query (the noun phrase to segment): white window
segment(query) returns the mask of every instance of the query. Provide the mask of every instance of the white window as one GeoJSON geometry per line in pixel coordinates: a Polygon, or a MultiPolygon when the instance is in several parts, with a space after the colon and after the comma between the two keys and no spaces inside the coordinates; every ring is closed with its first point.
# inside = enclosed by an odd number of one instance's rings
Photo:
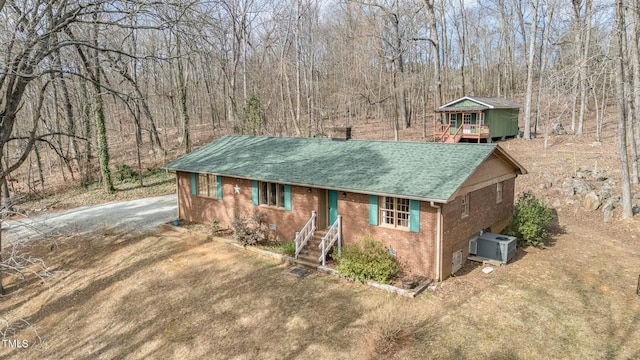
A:
{"type": "Polygon", "coordinates": [[[464,124],[471,124],[472,120],[472,114],[464,114],[463,117],[464,124]]]}
{"type": "Polygon", "coordinates": [[[217,176],[210,174],[198,174],[197,183],[197,194],[200,196],[209,197],[213,197],[213,198],[217,197],[217,176]]]}
{"type": "Polygon", "coordinates": [[[409,199],[386,197],[382,197],[380,208],[380,213],[381,223],[390,226],[407,228],[409,227],[410,205],[409,199]]]}
{"type": "Polygon", "coordinates": [[[284,208],[284,185],[282,184],[267,182],[259,182],[259,204],[264,205],[282,208],[284,208]]]}
{"type": "Polygon", "coordinates": [[[468,216],[469,214],[469,194],[465,194],[462,198],[461,207],[461,217],[464,218],[468,216]]]}
{"type": "Polygon", "coordinates": [[[503,199],[503,182],[500,182],[496,184],[496,203],[501,203],[503,199]]]}

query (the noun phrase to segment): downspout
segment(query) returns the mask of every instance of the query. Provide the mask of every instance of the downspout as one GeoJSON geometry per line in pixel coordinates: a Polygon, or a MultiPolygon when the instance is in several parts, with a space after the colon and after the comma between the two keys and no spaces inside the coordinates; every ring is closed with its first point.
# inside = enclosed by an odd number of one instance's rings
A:
{"type": "Polygon", "coordinates": [[[180,198],[179,194],[180,192],[179,185],[178,172],[175,173],[176,183],[176,203],[177,207],[176,208],[177,214],[176,219],[179,220],[180,218],[180,202],[179,198],[180,198]]]}
{"type": "Polygon", "coordinates": [[[442,240],[441,231],[441,214],[442,210],[441,206],[436,206],[433,201],[430,201],[430,206],[437,209],[436,230],[436,280],[439,281],[441,280],[441,244],[442,240]]]}

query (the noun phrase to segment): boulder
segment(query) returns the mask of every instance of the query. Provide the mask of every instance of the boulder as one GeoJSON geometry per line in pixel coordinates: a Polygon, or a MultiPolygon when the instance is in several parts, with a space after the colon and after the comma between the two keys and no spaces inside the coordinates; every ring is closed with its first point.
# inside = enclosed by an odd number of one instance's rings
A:
{"type": "Polygon", "coordinates": [[[589,192],[585,197],[583,201],[583,207],[588,210],[590,211],[594,211],[598,209],[600,207],[601,203],[600,199],[598,197],[595,193],[596,192],[589,192]]]}
{"type": "Polygon", "coordinates": [[[613,218],[613,210],[606,210],[608,211],[604,211],[603,217],[605,222],[607,222],[613,218]]]}
{"type": "Polygon", "coordinates": [[[586,182],[577,179],[573,179],[573,186],[575,193],[580,194],[582,194],[588,192],[592,190],[592,186],[586,182]]]}
{"type": "Polygon", "coordinates": [[[601,208],[603,212],[612,212],[613,210],[614,209],[620,205],[620,197],[616,196],[606,199],[601,208]]]}
{"type": "Polygon", "coordinates": [[[609,177],[606,172],[605,172],[601,170],[597,170],[590,173],[593,180],[600,181],[604,181],[608,179],[609,177]]]}
{"type": "Polygon", "coordinates": [[[590,176],[590,172],[586,171],[584,171],[578,170],[575,175],[577,179],[588,179],[590,176]]]}
{"type": "Polygon", "coordinates": [[[601,200],[610,199],[613,195],[613,188],[609,183],[605,182],[606,183],[603,183],[598,192],[598,195],[601,200]]]}
{"type": "Polygon", "coordinates": [[[557,176],[547,176],[546,179],[545,184],[546,184],[548,188],[550,188],[558,184],[560,180],[557,176]]]}
{"type": "Polygon", "coordinates": [[[566,178],[563,182],[562,185],[562,189],[565,196],[572,196],[575,194],[575,190],[573,184],[574,179],[570,178],[566,178]]]}
{"type": "Polygon", "coordinates": [[[566,131],[560,122],[554,122],[552,125],[552,132],[558,135],[565,135],[566,133],[566,131]]]}

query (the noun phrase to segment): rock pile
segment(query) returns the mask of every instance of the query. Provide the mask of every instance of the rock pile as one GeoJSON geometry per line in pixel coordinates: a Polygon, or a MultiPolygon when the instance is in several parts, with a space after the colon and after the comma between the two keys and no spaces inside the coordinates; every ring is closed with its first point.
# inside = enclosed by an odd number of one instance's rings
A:
{"type": "MultiPolygon", "coordinates": [[[[621,199],[620,195],[616,193],[618,189],[614,180],[609,178],[606,172],[599,170],[594,170],[584,167],[580,167],[576,172],[575,176],[564,179],[561,186],[562,195],[565,195],[565,203],[570,205],[575,203],[575,197],[579,196],[583,199],[581,203],[583,208],[589,211],[595,211],[599,209],[603,212],[603,217],[606,222],[612,219],[614,210],[621,205],[621,199]]],[[[547,179],[540,187],[543,189],[551,187],[560,181],[556,177],[547,179]]],[[[633,199],[634,209],[634,214],[640,213],[640,194],[636,194],[633,199]]],[[[561,201],[555,200],[551,206],[555,208],[561,207],[561,201]]]]}

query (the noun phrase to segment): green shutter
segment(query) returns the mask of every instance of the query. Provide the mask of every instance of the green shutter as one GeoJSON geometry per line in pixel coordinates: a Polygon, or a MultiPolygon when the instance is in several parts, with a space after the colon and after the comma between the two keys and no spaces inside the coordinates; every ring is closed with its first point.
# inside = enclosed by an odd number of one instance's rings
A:
{"type": "Polygon", "coordinates": [[[409,224],[410,232],[415,232],[415,233],[419,232],[420,222],[420,201],[416,200],[410,200],[410,209],[409,224]]]}
{"type": "Polygon", "coordinates": [[[377,226],[378,224],[378,196],[374,195],[369,195],[369,224],[377,226]]]}
{"type": "Polygon", "coordinates": [[[193,195],[197,195],[197,182],[196,173],[192,173],[190,174],[191,178],[191,194],[193,195]]]}
{"type": "Polygon", "coordinates": [[[252,180],[252,201],[253,205],[258,205],[258,181],[256,180],[252,180]]]}
{"type": "Polygon", "coordinates": [[[287,210],[291,210],[291,186],[288,184],[284,184],[284,209],[287,210]]]}
{"type": "Polygon", "coordinates": [[[216,176],[216,183],[217,187],[216,191],[217,197],[218,199],[222,199],[222,177],[220,176],[216,176]]]}

